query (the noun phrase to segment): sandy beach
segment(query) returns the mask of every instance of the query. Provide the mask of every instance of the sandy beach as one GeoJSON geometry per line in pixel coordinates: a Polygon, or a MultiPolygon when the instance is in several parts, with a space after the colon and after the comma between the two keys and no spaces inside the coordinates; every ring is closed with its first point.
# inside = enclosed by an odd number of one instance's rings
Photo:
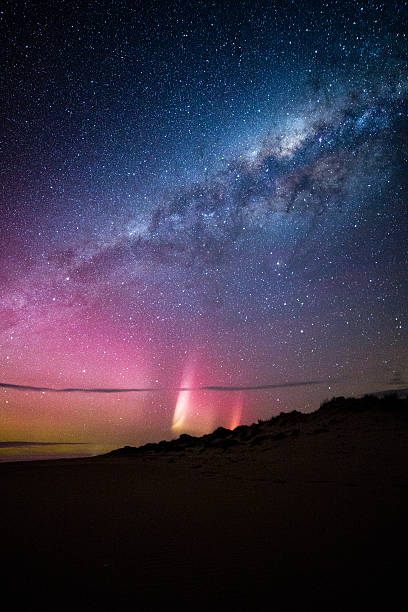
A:
{"type": "Polygon", "coordinates": [[[227,610],[301,610],[396,609],[397,595],[402,592],[406,564],[408,492],[408,422],[406,401],[384,402],[373,405],[356,404],[354,408],[340,402],[310,415],[291,413],[266,422],[219,435],[199,443],[187,440],[164,451],[155,447],[133,455],[129,449],[115,455],[83,459],[0,464],[2,557],[6,562],[2,591],[11,590],[14,600],[27,605],[29,610],[55,608],[69,604],[72,610],[131,607],[141,610],[155,610],[167,606],[185,608],[221,605],[227,610]]]}

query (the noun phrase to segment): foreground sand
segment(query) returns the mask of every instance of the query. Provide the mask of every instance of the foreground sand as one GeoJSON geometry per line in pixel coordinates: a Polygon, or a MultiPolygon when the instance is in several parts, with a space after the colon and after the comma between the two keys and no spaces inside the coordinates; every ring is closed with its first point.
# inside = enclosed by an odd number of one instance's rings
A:
{"type": "Polygon", "coordinates": [[[395,604],[405,585],[407,548],[408,474],[408,412],[401,402],[398,409],[345,410],[342,406],[300,419],[295,414],[261,426],[244,444],[224,448],[188,448],[158,453],[0,465],[1,507],[0,516],[2,555],[7,567],[2,576],[2,598],[9,589],[18,608],[25,602],[27,610],[59,608],[69,604],[72,609],[150,610],[166,608],[196,609],[223,604],[224,610],[341,610],[404,609],[395,604]]]}

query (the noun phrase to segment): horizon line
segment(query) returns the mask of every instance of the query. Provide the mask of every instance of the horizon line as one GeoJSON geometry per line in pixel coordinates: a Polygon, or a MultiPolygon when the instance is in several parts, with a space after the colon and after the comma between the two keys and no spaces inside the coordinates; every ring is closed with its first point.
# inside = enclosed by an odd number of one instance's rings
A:
{"type": "Polygon", "coordinates": [[[89,442],[54,442],[32,441],[23,441],[5,440],[0,442],[0,448],[24,448],[28,446],[49,446],[82,445],[91,445],[95,443],[89,442]]]}

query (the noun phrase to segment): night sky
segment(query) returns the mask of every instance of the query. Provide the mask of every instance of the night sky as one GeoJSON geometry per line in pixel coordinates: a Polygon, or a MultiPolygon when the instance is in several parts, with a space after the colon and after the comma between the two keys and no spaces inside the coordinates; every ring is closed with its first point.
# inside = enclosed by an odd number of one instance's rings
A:
{"type": "Polygon", "coordinates": [[[293,409],[311,411],[325,398],[408,386],[407,300],[408,296],[407,119],[407,11],[403,2],[330,1],[326,3],[119,1],[2,2],[0,91],[1,101],[0,382],[0,441],[90,442],[89,451],[174,437],[183,432],[202,434],[220,425],[231,427],[293,409]],[[102,393],[80,390],[146,388],[150,391],[102,393]],[[283,384],[282,388],[241,389],[283,384]],[[6,386],[42,387],[42,391],[6,386]]]}

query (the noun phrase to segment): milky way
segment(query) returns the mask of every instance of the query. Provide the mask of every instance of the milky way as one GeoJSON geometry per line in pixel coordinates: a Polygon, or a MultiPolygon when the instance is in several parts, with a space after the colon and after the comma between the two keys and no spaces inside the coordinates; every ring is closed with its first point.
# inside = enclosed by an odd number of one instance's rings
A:
{"type": "Polygon", "coordinates": [[[137,443],[175,435],[175,430],[202,433],[218,425],[232,426],[293,408],[309,411],[327,396],[406,386],[408,362],[406,326],[407,275],[407,82],[406,11],[401,3],[334,2],[328,5],[312,4],[305,11],[291,2],[277,7],[272,3],[155,3],[151,6],[106,2],[78,7],[70,2],[23,6],[7,1],[1,19],[5,42],[2,52],[2,152],[0,314],[1,439],[92,441],[99,444],[137,443]],[[146,389],[149,393],[118,393],[117,389],[146,389]],[[55,389],[79,392],[52,394],[55,389]]]}

